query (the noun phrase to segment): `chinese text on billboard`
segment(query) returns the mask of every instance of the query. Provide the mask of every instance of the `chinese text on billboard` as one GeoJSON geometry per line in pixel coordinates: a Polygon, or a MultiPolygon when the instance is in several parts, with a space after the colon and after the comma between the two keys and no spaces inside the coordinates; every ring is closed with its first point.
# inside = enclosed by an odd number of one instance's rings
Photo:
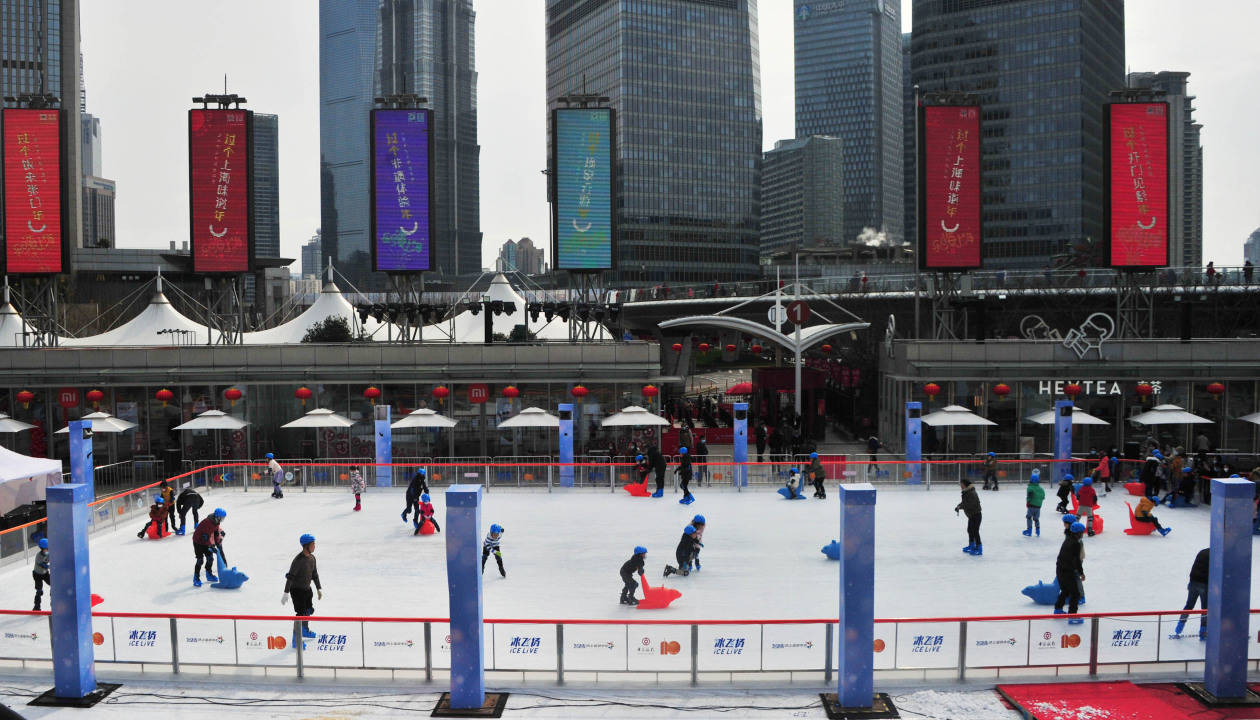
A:
{"type": "Polygon", "coordinates": [[[60,273],[63,269],[60,133],[60,111],[55,109],[5,109],[3,115],[5,242],[6,271],[11,274],[60,273]]]}
{"type": "Polygon", "coordinates": [[[1110,105],[1110,191],[1109,196],[1111,265],[1122,267],[1153,267],[1166,265],[1168,261],[1167,205],[1168,201],[1168,130],[1167,107],[1165,103],[1132,103],[1110,105]]]}
{"type": "Polygon", "coordinates": [[[377,110],[373,112],[373,153],[375,269],[381,271],[423,271],[431,269],[430,236],[430,136],[431,116],[429,110],[399,109],[395,110],[377,110]]]}
{"type": "Polygon", "coordinates": [[[981,263],[980,108],[973,106],[929,106],[924,108],[922,160],[924,169],[923,198],[923,268],[978,268],[981,263]]]}
{"type": "Polygon", "coordinates": [[[250,231],[249,182],[250,164],[247,110],[190,110],[190,207],[192,219],[192,247],[194,273],[242,273],[250,270],[250,231]]]}
{"type": "Polygon", "coordinates": [[[594,270],[612,267],[612,237],[613,233],[611,149],[612,111],[607,109],[562,109],[555,112],[554,133],[555,152],[556,232],[555,267],[559,269],[594,270]]]}

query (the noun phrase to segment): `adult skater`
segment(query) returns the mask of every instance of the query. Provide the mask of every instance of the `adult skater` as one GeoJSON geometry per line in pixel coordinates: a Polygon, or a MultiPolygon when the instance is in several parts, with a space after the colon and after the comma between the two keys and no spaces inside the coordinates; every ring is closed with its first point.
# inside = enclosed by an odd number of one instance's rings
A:
{"type": "MultiPolygon", "coordinates": [[[[1054,614],[1064,614],[1064,602],[1068,603],[1068,614],[1076,614],[1080,599],[1083,594],[1083,584],[1085,577],[1083,566],[1085,551],[1081,536],[1086,527],[1078,521],[1070,526],[1069,531],[1062,544],[1056,562],[1056,578],[1060,588],[1055,604],[1054,614]]],[[[1072,624],[1082,624],[1084,619],[1074,618],[1068,621],[1072,624]]]]}
{"type": "Polygon", "coordinates": [[[1028,483],[1026,493],[1026,530],[1021,533],[1025,536],[1032,536],[1035,525],[1036,536],[1040,537],[1040,513],[1046,493],[1039,483],[1039,471],[1034,468],[1028,483]]]}
{"type": "Polygon", "coordinates": [[[634,594],[639,585],[632,577],[636,574],[642,579],[645,572],[645,558],[648,550],[642,546],[635,546],[632,557],[623,564],[620,569],[620,575],[623,582],[623,588],[621,592],[620,604],[635,606],[639,603],[634,594]]]}
{"type": "Polygon", "coordinates": [[[32,573],[35,591],[33,610],[37,611],[41,610],[41,600],[43,593],[43,585],[48,584],[51,592],[50,573],[50,555],[48,551],[49,543],[47,538],[42,538],[37,542],[40,549],[35,558],[32,573]]]}
{"type": "Polygon", "coordinates": [[[426,474],[424,468],[419,468],[413,476],[406,491],[405,496],[406,506],[401,515],[404,522],[406,522],[409,514],[413,514],[413,517],[418,519],[420,515],[420,509],[419,507],[420,497],[428,492],[428,488],[426,480],[426,474]]]}
{"type": "MultiPolygon", "coordinates": [[[[310,534],[304,534],[300,537],[301,551],[294,559],[286,575],[286,581],[282,598],[282,606],[292,597],[295,614],[300,617],[307,617],[314,614],[313,597],[317,594],[322,601],[322,587],[318,573],[315,555],[315,537],[310,534]],[[316,588],[313,594],[310,586],[313,581],[316,588]]],[[[303,620],[301,634],[302,638],[315,638],[316,634],[310,630],[307,621],[303,620]]],[[[295,634],[294,643],[300,642],[295,634]]]]}
{"type": "Polygon", "coordinates": [[[692,559],[702,545],[696,536],[696,528],[690,524],[685,527],[676,550],[676,560],[679,566],[675,567],[667,564],[664,569],[664,576],[667,577],[672,574],[689,575],[691,571],[692,559]]]}
{"type": "Polygon", "coordinates": [[[501,553],[501,538],[504,528],[497,524],[492,524],[489,531],[483,541],[482,555],[481,560],[481,567],[483,574],[486,562],[490,554],[494,554],[501,576],[506,578],[506,574],[501,553]]]}
{"type": "Polygon", "coordinates": [[[366,483],[360,471],[356,468],[350,470],[349,477],[350,489],[355,498],[355,502],[354,511],[361,511],[361,494],[366,490],[366,483]]]}
{"type": "Polygon", "coordinates": [[[1106,451],[1104,451],[1098,464],[1095,470],[1097,474],[1098,479],[1102,481],[1107,494],[1111,492],[1111,459],[1106,451]]]}
{"type": "MultiPolygon", "coordinates": [[[[1197,554],[1190,571],[1187,588],[1188,594],[1184,610],[1193,610],[1197,601],[1203,610],[1207,611],[1207,600],[1209,572],[1210,548],[1204,548],[1197,554]]],[[[1207,613],[1200,616],[1199,637],[1202,641],[1206,639],[1207,613]]],[[[1188,618],[1188,614],[1182,614],[1175,628],[1175,634],[1180,635],[1183,631],[1188,618]]],[[[39,609],[37,596],[35,609],[39,609]]]]}
{"type": "Polygon", "coordinates": [[[998,490],[997,467],[996,452],[989,451],[983,463],[983,490],[998,490]]]}
{"type": "Polygon", "coordinates": [[[200,576],[203,560],[206,564],[206,580],[212,582],[219,580],[213,572],[215,553],[214,548],[220,546],[225,532],[221,526],[227,512],[221,508],[216,508],[213,513],[195,527],[192,538],[196,562],[194,572],[194,586],[199,588],[202,584],[200,576]]]}
{"type": "Polygon", "coordinates": [[[161,497],[167,514],[165,521],[171,532],[174,532],[176,527],[175,521],[176,517],[176,496],[174,490],[169,486],[167,481],[164,480],[159,483],[161,497]]]}
{"type": "Polygon", "coordinates": [[[676,473],[679,479],[681,488],[684,494],[683,498],[678,502],[681,504],[689,504],[695,500],[689,491],[689,485],[692,478],[692,463],[689,454],[688,448],[684,446],[679,448],[679,452],[678,465],[676,469],[676,473]]]}
{"type": "Polygon", "coordinates": [[[766,450],[768,433],[764,420],[757,422],[755,429],[755,441],[757,457],[757,462],[760,463],[764,462],[764,455],[766,450]]]}
{"type": "Polygon", "coordinates": [[[1059,482],[1056,494],[1059,499],[1059,503],[1056,507],[1056,512],[1062,513],[1066,513],[1070,495],[1073,493],[1074,477],[1069,473],[1065,473],[1059,482]]]}
{"type": "Polygon", "coordinates": [[[1084,523],[1087,529],[1087,534],[1091,537],[1095,535],[1093,527],[1094,511],[1094,507],[1097,503],[1097,496],[1096,491],[1093,487],[1093,477],[1087,477],[1083,479],[1082,484],[1076,495],[1078,502],[1078,515],[1083,518],[1087,518],[1084,523]]]}
{"type": "MultiPolygon", "coordinates": [[[[1176,486],[1171,488],[1161,503],[1171,506],[1178,495],[1182,496],[1187,505],[1191,505],[1197,484],[1197,480],[1191,467],[1183,466],[1176,486]]],[[[1260,497],[1260,486],[1258,486],[1257,497],[1260,497]]],[[[1253,473],[1260,469],[1256,468],[1253,473]]]]}
{"type": "Polygon", "coordinates": [[[284,497],[281,488],[284,478],[284,471],[280,464],[277,462],[273,453],[266,453],[267,465],[268,469],[272,476],[273,490],[271,497],[279,499],[284,497]]]}
{"type": "Polygon", "coordinates": [[[420,499],[419,511],[415,516],[415,520],[414,525],[415,529],[413,534],[420,534],[420,530],[425,521],[431,522],[436,532],[442,532],[435,515],[435,511],[428,494],[423,494],[420,499]]]}
{"type": "MultiPolygon", "coordinates": [[[[703,515],[698,514],[692,517],[691,526],[696,529],[696,541],[703,548],[703,536],[706,526],[706,520],[703,515]]],[[[694,571],[700,572],[699,552],[698,548],[693,555],[694,571]]]]}
{"type": "Polygon", "coordinates": [[[1155,516],[1151,513],[1156,503],[1149,497],[1144,496],[1139,502],[1134,512],[1134,518],[1136,522],[1153,524],[1161,536],[1166,536],[1171,530],[1171,528],[1162,527],[1155,516]]]}
{"type": "Polygon", "coordinates": [[[1149,497],[1157,495],[1159,486],[1158,473],[1161,462],[1163,458],[1159,450],[1152,450],[1150,455],[1148,455],[1140,472],[1139,480],[1145,485],[1145,495],[1149,497]]]}
{"type": "Polygon", "coordinates": [[[982,518],[981,505],[975,487],[967,478],[960,480],[961,496],[961,501],[955,508],[956,516],[960,510],[964,510],[968,521],[967,529],[969,545],[962,551],[975,556],[982,556],[982,544],[979,529],[982,518]]]}
{"type": "Polygon", "coordinates": [[[811,462],[807,469],[806,473],[812,480],[813,485],[815,489],[814,498],[822,499],[826,499],[825,486],[826,472],[816,451],[810,453],[811,462]]]}
{"type": "Polygon", "coordinates": [[[655,473],[656,489],[651,497],[658,498],[663,497],[664,493],[664,489],[666,466],[666,461],[663,455],[655,444],[649,447],[647,455],[648,461],[655,473]]]}
{"type": "Polygon", "coordinates": [[[204,503],[204,499],[191,487],[191,483],[186,482],[176,500],[176,505],[180,519],[179,528],[175,531],[177,535],[183,536],[185,532],[186,517],[188,512],[192,512],[194,519],[194,528],[200,523],[199,510],[204,503]]]}
{"type": "Polygon", "coordinates": [[[702,486],[708,475],[707,466],[709,451],[705,437],[701,436],[698,440],[694,449],[696,469],[695,467],[695,474],[698,486],[702,486]]]}
{"type": "Polygon", "coordinates": [[[141,531],[136,534],[138,538],[143,539],[150,525],[155,526],[155,532],[158,537],[162,536],[166,528],[166,519],[168,515],[163,499],[160,495],[155,497],[154,501],[149,510],[149,519],[141,531]]]}
{"type": "Polygon", "coordinates": [[[878,452],[884,446],[876,435],[872,434],[867,441],[867,450],[869,457],[869,463],[867,469],[868,474],[873,474],[878,475],[878,467],[876,463],[878,459],[878,452]]]}

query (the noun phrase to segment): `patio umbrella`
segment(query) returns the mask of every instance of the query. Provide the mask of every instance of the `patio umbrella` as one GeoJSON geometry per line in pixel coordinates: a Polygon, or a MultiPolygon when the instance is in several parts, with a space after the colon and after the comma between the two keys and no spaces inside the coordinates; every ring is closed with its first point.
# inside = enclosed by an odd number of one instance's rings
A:
{"type": "MultiPolygon", "coordinates": [[[[1082,410],[1074,408],[1071,416],[1073,425],[1110,425],[1107,421],[1092,415],[1082,410]]],[[[1040,425],[1052,425],[1055,421],[1055,410],[1046,410],[1029,416],[1024,419],[1028,422],[1040,425]]]]}
{"type": "MultiPolygon", "coordinates": [[[[317,408],[297,419],[281,426],[283,428],[301,429],[306,428],[347,428],[353,426],[355,422],[328,409],[317,408]]],[[[316,453],[318,457],[320,451],[319,442],[319,435],[317,431],[316,438],[316,453]]]]}
{"type": "Polygon", "coordinates": [[[994,426],[998,424],[972,412],[961,406],[955,405],[950,405],[921,417],[921,421],[929,425],[936,426],[994,426]]]}
{"type": "Polygon", "coordinates": [[[6,414],[0,412],[0,433],[15,433],[34,428],[36,426],[15,420],[6,414]]]}
{"type": "Polygon", "coordinates": [[[742,381],[728,388],[725,392],[726,395],[745,395],[752,394],[754,390],[753,382],[748,381],[742,381]]]}
{"type": "MultiPolygon", "coordinates": [[[[239,430],[247,426],[248,422],[227,414],[219,410],[208,410],[195,417],[190,421],[174,427],[173,430],[188,431],[214,431],[214,445],[217,449],[222,447],[219,441],[218,430],[239,430]]],[[[218,452],[222,461],[221,448],[218,452]]]]}
{"type": "Polygon", "coordinates": [[[1145,425],[1180,424],[1209,424],[1213,421],[1188,412],[1176,405],[1167,404],[1156,406],[1151,410],[1129,418],[1133,422],[1145,425]]]}
{"type": "MultiPolygon", "coordinates": [[[[431,409],[421,408],[414,411],[391,424],[391,428],[398,429],[427,428],[445,428],[450,429],[457,425],[458,421],[438,413],[431,409]]],[[[448,455],[454,457],[454,430],[448,432],[449,440],[448,455]]],[[[419,441],[417,441],[417,452],[419,452],[419,441]]]]}
{"type": "MultiPolygon", "coordinates": [[[[104,412],[99,411],[85,415],[82,419],[92,421],[92,433],[120,433],[136,428],[138,424],[114,417],[104,412]]],[[[59,430],[54,434],[68,434],[68,426],[59,430]]]]}
{"type": "Polygon", "coordinates": [[[668,426],[672,424],[666,419],[650,411],[638,406],[629,406],[620,411],[604,419],[600,424],[605,427],[622,426],[668,426]]]}
{"type": "Polygon", "coordinates": [[[1260,425],[1260,412],[1252,413],[1238,418],[1238,420],[1248,422],[1254,424],[1260,425]]]}
{"type": "Polygon", "coordinates": [[[530,407],[522,410],[516,415],[497,424],[499,428],[525,428],[536,427],[559,428],[559,418],[536,407],[530,407]]]}

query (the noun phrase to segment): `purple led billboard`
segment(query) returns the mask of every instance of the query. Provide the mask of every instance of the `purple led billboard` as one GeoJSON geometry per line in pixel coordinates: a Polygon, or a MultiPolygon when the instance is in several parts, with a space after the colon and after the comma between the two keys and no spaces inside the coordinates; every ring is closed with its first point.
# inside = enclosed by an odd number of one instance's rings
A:
{"type": "Polygon", "coordinates": [[[373,266],[375,270],[387,272],[418,272],[432,269],[431,242],[431,111],[422,109],[372,110],[372,234],[373,266]]]}

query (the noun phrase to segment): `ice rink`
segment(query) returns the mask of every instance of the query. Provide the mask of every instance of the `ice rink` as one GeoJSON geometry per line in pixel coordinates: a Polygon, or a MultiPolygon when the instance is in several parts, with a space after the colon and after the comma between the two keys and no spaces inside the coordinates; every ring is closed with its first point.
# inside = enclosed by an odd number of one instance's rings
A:
{"type": "MultiPolygon", "coordinates": [[[[694,505],[678,505],[678,495],[639,499],[625,493],[494,491],[485,494],[483,529],[496,522],[506,527],[502,548],[508,576],[500,579],[492,558],[484,573],[487,618],[641,618],[647,613],[620,606],[618,569],[639,543],[648,547],[648,581],[659,583],[685,525],[696,512],[708,517],[701,573],[665,581],[683,593],[670,609],[650,612],[672,619],[766,619],[835,617],[837,610],[838,565],[819,550],[838,535],[838,492],[833,484],[826,500],[786,501],[769,489],[696,488],[694,505]]],[[[413,536],[411,524],[402,522],[403,488],[369,489],[357,514],[349,492],[289,490],[281,501],[260,492],[217,491],[207,494],[204,510],[227,509],[225,548],[230,562],[251,577],[239,591],[192,587],[192,535],[154,541],[135,538],[143,520],[91,538],[92,589],[106,600],[97,610],[256,614],[284,614],[292,611],[280,603],[286,574],[302,533],[313,533],[325,598],[315,604],[317,615],[446,617],[447,601],[443,535],[413,536]]],[[[1049,610],[1020,595],[1021,587],[1051,578],[1063,532],[1049,492],[1041,538],[1024,538],[1024,486],[1007,485],[997,492],[982,492],[984,557],[964,555],[966,519],[952,511],[960,496],[955,487],[879,489],[877,503],[876,615],[881,618],[1035,613],[1049,610]]],[[[1120,490],[1100,498],[1106,532],[1086,540],[1087,611],[1176,609],[1183,605],[1189,568],[1196,553],[1208,544],[1208,508],[1160,509],[1157,515],[1173,531],[1168,537],[1123,535],[1128,523],[1124,500],[1138,500],[1120,490]]],[[[0,574],[0,607],[29,610],[32,596],[29,565],[14,564],[0,574]]],[[[441,488],[432,493],[440,520],[445,514],[441,488]]],[[[1260,572],[1253,572],[1253,595],[1260,580],[1260,572]]]]}

